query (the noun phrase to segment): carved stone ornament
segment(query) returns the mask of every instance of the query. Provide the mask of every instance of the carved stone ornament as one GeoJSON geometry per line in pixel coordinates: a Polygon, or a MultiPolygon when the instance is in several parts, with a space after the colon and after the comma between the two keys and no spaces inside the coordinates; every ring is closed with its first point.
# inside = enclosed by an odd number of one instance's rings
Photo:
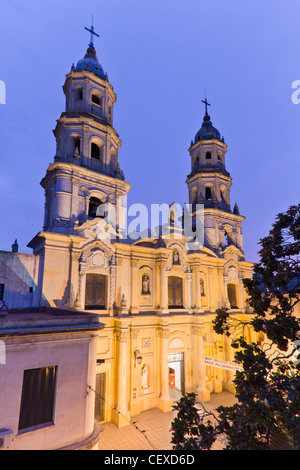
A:
{"type": "Polygon", "coordinates": [[[130,330],[130,338],[133,339],[137,339],[139,335],[139,330],[135,328],[133,329],[132,327],[130,330]]]}
{"type": "Polygon", "coordinates": [[[73,261],[78,261],[80,259],[81,253],[82,252],[71,251],[71,257],[73,261]]]}
{"type": "Polygon", "coordinates": [[[203,337],[204,333],[204,327],[202,326],[197,326],[193,325],[191,328],[191,333],[194,335],[202,335],[203,337]]]}
{"type": "Polygon", "coordinates": [[[128,340],[129,336],[129,332],[127,331],[123,331],[119,329],[115,329],[114,332],[116,336],[117,341],[121,343],[126,343],[128,340]]]}
{"type": "Polygon", "coordinates": [[[238,272],[237,270],[233,265],[226,270],[225,274],[227,277],[228,281],[235,280],[239,279],[238,278],[238,272]]]}
{"type": "Polygon", "coordinates": [[[158,336],[163,339],[165,339],[169,338],[170,333],[170,329],[165,327],[157,327],[156,331],[158,336]]]}

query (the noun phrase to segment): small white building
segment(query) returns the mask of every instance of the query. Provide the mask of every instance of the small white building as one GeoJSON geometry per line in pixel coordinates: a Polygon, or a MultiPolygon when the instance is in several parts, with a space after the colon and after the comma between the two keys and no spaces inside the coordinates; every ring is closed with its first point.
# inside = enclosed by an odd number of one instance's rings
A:
{"type": "Polygon", "coordinates": [[[67,449],[82,450],[95,448],[98,442],[100,430],[99,424],[94,422],[96,365],[97,338],[102,327],[98,315],[90,313],[74,312],[45,308],[40,309],[29,309],[0,316],[0,449],[21,450],[50,450],[67,449]]]}

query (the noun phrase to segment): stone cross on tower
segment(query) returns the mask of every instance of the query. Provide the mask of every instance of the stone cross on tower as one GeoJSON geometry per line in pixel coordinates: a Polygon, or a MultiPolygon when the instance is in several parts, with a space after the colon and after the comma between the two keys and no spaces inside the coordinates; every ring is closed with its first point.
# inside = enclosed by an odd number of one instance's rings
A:
{"type": "Polygon", "coordinates": [[[205,114],[208,115],[207,110],[207,106],[211,106],[207,101],[207,100],[205,96],[205,100],[201,100],[205,105],[205,114]]]}
{"type": "Polygon", "coordinates": [[[92,17],[92,24],[91,29],[87,29],[89,28],[85,27],[85,31],[86,30],[91,33],[91,37],[89,46],[93,47],[93,36],[101,37],[94,31],[93,20],[93,15],[92,17]]]}

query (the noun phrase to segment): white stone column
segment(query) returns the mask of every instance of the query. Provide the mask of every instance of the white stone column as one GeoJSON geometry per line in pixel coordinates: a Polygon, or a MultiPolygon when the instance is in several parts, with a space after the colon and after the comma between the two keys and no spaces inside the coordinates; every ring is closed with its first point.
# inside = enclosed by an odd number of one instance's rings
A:
{"type": "Polygon", "coordinates": [[[130,424],[130,415],[128,409],[127,371],[128,351],[128,347],[129,331],[127,325],[119,325],[115,330],[116,339],[117,343],[116,371],[117,375],[117,389],[116,410],[113,410],[113,420],[118,427],[122,427],[126,426],[130,424]]]}
{"type": "Polygon", "coordinates": [[[109,315],[113,317],[114,311],[115,298],[116,284],[116,271],[117,269],[114,258],[111,262],[110,267],[109,287],[108,298],[108,305],[109,315]]]}
{"type": "Polygon", "coordinates": [[[159,267],[160,271],[160,309],[159,313],[161,314],[168,313],[168,280],[166,270],[166,261],[164,260],[159,260],[157,263],[159,267]]]}
{"type": "Polygon", "coordinates": [[[194,313],[199,313],[201,310],[201,298],[200,279],[200,266],[196,265],[195,265],[191,267],[193,271],[194,293],[194,313]]]}
{"type": "Polygon", "coordinates": [[[78,178],[73,178],[72,183],[72,191],[71,210],[71,218],[72,216],[73,215],[78,216],[78,199],[79,189],[80,179],[78,178]]]}
{"type": "Polygon", "coordinates": [[[192,314],[192,274],[190,270],[188,270],[188,271],[186,274],[186,280],[187,292],[187,296],[186,307],[190,314],[191,312],[192,314]]]}
{"type": "Polygon", "coordinates": [[[80,310],[84,310],[85,308],[85,304],[84,306],[85,300],[85,283],[86,275],[85,277],[86,263],[87,265],[86,260],[84,255],[82,253],[79,263],[79,273],[78,290],[75,302],[74,307],[80,310]]]}
{"type": "Polygon", "coordinates": [[[130,313],[135,314],[133,313],[138,313],[139,309],[138,308],[138,302],[137,298],[138,290],[140,287],[138,284],[138,260],[136,259],[131,259],[131,302],[130,313]]]}
{"type": "Polygon", "coordinates": [[[91,105],[90,88],[91,83],[90,80],[87,78],[85,78],[85,82],[83,88],[83,107],[85,110],[89,110],[91,109],[91,105]]]}
{"type": "Polygon", "coordinates": [[[80,257],[80,253],[81,252],[73,251],[71,246],[70,251],[70,278],[69,282],[70,286],[69,297],[69,307],[71,308],[75,307],[76,309],[75,303],[77,299],[76,298],[76,288],[78,289],[77,292],[79,291],[79,276],[78,261],[80,257]]]}
{"type": "Polygon", "coordinates": [[[139,350],[139,329],[135,327],[131,327],[130,330],[130,392],[130,411],[131,415],[135,415],[139,414],[142,410],[142,404],[140,396],[141,380],[141,369],[142,365],[137,360],[135,356],[135,352],[139,350]]]}
{"type": "Polygon", "coordinates": [[[194,326],[194,332],[197,336],[197,349],[198,369],[197,367],[198,375],[198,381],[197,394],[200,401],[209,401],[210,397],[210,393],[207,389],[205,384],[206,372],[206,367],[204,363],[204,341],[203,343],[204,328],[200,326],[194,326]]]}
{"type": "Polygon", "coordinates": [[[224,275],[224,293],[225,307],[229,309],[230,309],[230,303],[228,297],[228,291],[227,286],[228,280],[226,275],[224,275]]]}
{"type": "Polygon", "coordinates": [[[103,163],[105,171],[108,172],[110,171],[110,162],[111,154],[110,156],[111,150],[110,152],[111,142],[111,137],[107,135],[106,141],[106,145],[104,146],[103,153],[104,151],[103,159],[103,163]]]}
{"type": "MultiPolygon", "coordinates": [[[[229,362],[233,362],[234,360],[234,351],[231,345],[232,340],[226,336],[224,340],[225,348],[225,356],[227,361],[229,362]]],[[[236,392],[235,391],[235,387],[233,381],[235,377],[235,372],[233,371],[228,371],[230,370],[226,371],[226,378],[225,389],[232,393],[236,392]]]]}
{"type": "Polygon", "coordinates": [[[197,392],[198,379],[197,358],[197,329],[193,326],[191,326],[191,380],[192,392],[197,392]]]}
{"type": "Polygon", "coordinates": [[[238,278],[238,290],[237,297],[239,296],[240,303],[239,307],[243,312],[244,308],[244,303],[243,286],[243,278],[241,273],[239,273],[238,278]]]}
{"type": "Polygon", "coordinates": [[[85,125],[83,125],[83,133],[82,152],[81,163],[82,163],[87,166],[90,166],[88,165],[89,161],[90,147],[89,135],[90,133],[89,126],[85,125]]]}
{"type": "Polygon", "coordinates": [[[160,387],[159,406],[162,411],[169,411],[171,408],[172,400],[170,400],[169,387],[169,378],[168,355],[169,328],[165,325],[161,325],[163,326],[158,327],[157,332],[160,339],[160,347],[161,355],[159,360],[160,362],[160,387]]]}

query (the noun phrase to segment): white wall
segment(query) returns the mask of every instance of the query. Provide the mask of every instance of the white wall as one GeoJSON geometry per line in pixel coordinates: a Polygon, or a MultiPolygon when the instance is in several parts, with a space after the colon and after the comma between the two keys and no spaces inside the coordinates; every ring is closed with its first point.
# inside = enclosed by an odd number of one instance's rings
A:
{"type": "Polygon", "coordinates": [[[94,405],[95,397],[93,393],[87,394],[87,384],[95,388],[96,364],[96,339],[91,339],[91,333],[77,333],[59,334],[51,335],[2,338],[6,347],[6,365],[0,364],[0,428],[7,428],[13,430],[13,439],[10,450],[36,450],[57,449],[85,439],[93,433],[94,405]],[[57,365],[57,376],[54,415],[54,425],[19,434],[18,427],[24,370],[49,366],[57,365]]]}

